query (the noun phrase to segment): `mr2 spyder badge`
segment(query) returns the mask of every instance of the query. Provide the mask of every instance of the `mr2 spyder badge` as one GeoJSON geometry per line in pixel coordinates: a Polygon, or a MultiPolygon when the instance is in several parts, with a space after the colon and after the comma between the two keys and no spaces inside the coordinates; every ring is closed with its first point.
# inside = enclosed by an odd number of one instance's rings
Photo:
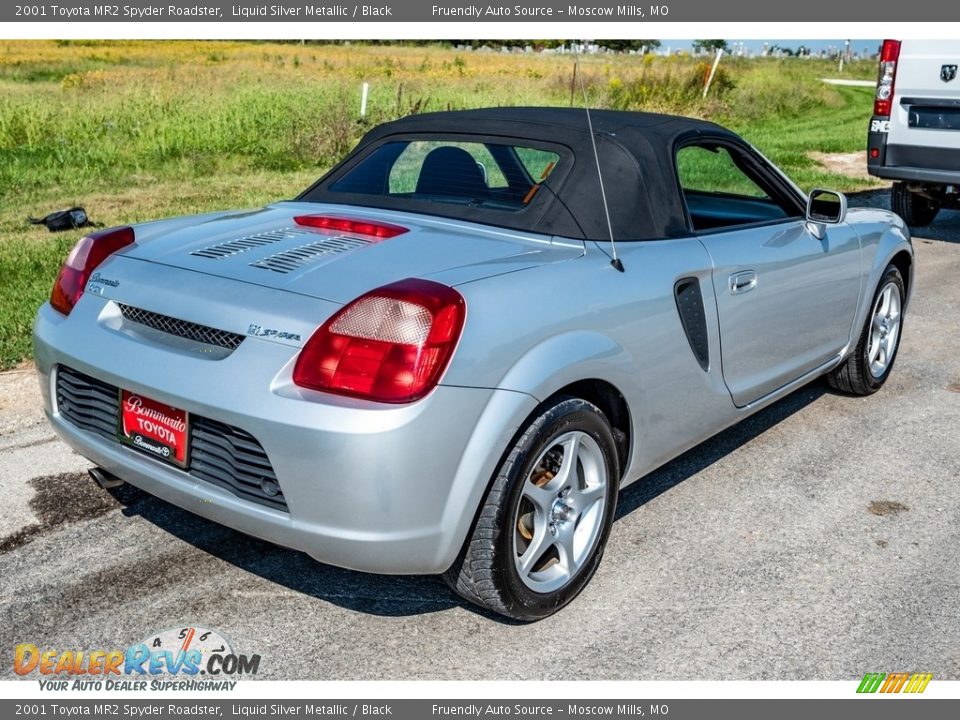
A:
{"type": "Polygon", "coordinates": [[[249,324],[247,335],[267,339],[272,339],[286,341],[290,343],[299,344],[302,342],[301,334],[265,328],[257,324],[249,324]]]}

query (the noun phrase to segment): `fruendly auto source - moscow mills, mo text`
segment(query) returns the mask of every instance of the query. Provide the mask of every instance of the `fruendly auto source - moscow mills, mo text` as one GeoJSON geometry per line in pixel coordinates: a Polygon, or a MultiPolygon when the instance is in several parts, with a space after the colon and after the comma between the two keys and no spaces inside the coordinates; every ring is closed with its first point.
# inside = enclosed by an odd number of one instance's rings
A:
{"type": "Polygon", "coordinates": [[[663,17],[669,14],[669,5],[652,5],[645,7],[629,4],[623,5],[601,5],[591,6],[569,5],[557,7],[551,6],[525,5],[454,5],[450,6],[440,5],[432,5],[431,12],[434,17],[466,18],[512,17],[516,18],[535,17],[553,17],[557,18],[572,17],[629,17],[635,19],[641,19],[645,17],[663,17]]]}

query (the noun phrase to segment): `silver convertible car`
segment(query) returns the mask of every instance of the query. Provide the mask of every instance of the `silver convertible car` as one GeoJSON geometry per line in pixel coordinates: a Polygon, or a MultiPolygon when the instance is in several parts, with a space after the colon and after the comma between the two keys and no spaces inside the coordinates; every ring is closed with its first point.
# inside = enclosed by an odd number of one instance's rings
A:
{"type": "Polygon", "coordinates": [[[96,465],[93,476],[106,486],[124,481],[206,518],[339,566],[376,573],[441,574],[460,596],[521,621],[542,618],[569,604],[595,573],[608,538],[620,489],[712,435],[822,375],[842,392],[866,396],[881,387],[893,368],[913,279],[913,252],[906,224],[890,212],[847,208],[843,195],[818,189],[806,195],[746,141],[711,122],[653,114],[542,108],[504,108],[418,115],[373,128],[344,160],[297,198],[256,209],[178,218],[95,232],[72,250],[35,325],[35,355],[49,420],[66,442],[96,465]]]}

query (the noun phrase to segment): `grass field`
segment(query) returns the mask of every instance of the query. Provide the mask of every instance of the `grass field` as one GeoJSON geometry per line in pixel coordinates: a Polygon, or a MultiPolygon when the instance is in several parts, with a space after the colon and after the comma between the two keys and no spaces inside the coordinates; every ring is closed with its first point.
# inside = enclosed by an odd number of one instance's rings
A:
{"type": "MultiPolygon", "coordinates": [[[[84,206],[94,220],[111,225],[223,208],[250,207],[294,195],[351,148],[370,125],[411,113],[495,105],[570,105],[573,59],[569,56],[466,52],[438,47],[343,46],[240,42],[165,41],[107,42],[0,41],[0,370],[29,357],[31,316],[46,297],[64,255],[82,233],[49,234],[44,228],[26,225],[25,218],[76,204],[84,206]],[[370,83],[369,116],[359,119],[360,85],[370,83]]],[[[582,59],[582,73],[591,106],[666,111],[711,118],[739,131],[806,188],[824,186],[850,190],[868,186],[870,181],[834,174],[811,158],[809,152],[843,153],[864,151],[872,94],[869,88],[827,86],[819,78],[837,76],[835,64],[816,60],[725,60],[706,102],[699,97],[707,65],[690,57],[591,56],[582,59]]],[[[873,62],[847,64],[844,77],[873,79],[873,62]]],[[[583,105],[578,90],[573,103],[583,105]]]]}

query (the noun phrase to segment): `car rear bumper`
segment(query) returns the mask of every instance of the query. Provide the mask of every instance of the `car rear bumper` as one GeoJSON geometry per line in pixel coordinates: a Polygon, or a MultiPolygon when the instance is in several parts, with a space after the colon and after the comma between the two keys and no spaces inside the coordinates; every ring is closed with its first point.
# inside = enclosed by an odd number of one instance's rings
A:
{"type": "Polygon", "coordinates": [[[444,571],[456,557],[503,449],[536,402],[531,396],[510,391],[441,386],[420,402],[398,407],[302,392],[287,383],[296,348],[248,337],[231,356],[218,360],[141,345],[132,338],[106,329],[98,319],[109,301],[85,296],[67,319],[45,304],[35,321],[35,354],[47,416],[58,434],[80,454],[129,483],[196,514],[257,537],[305,552],[320,561],[357,570],[396,574],[438,573],[444,571]],[[57,406],[57,373],[62,367],[131,391],[249,433],[261,445],[278,480],[287,507],[268,507],[147,455],[112,438],[82,428],[57,406]]]}

